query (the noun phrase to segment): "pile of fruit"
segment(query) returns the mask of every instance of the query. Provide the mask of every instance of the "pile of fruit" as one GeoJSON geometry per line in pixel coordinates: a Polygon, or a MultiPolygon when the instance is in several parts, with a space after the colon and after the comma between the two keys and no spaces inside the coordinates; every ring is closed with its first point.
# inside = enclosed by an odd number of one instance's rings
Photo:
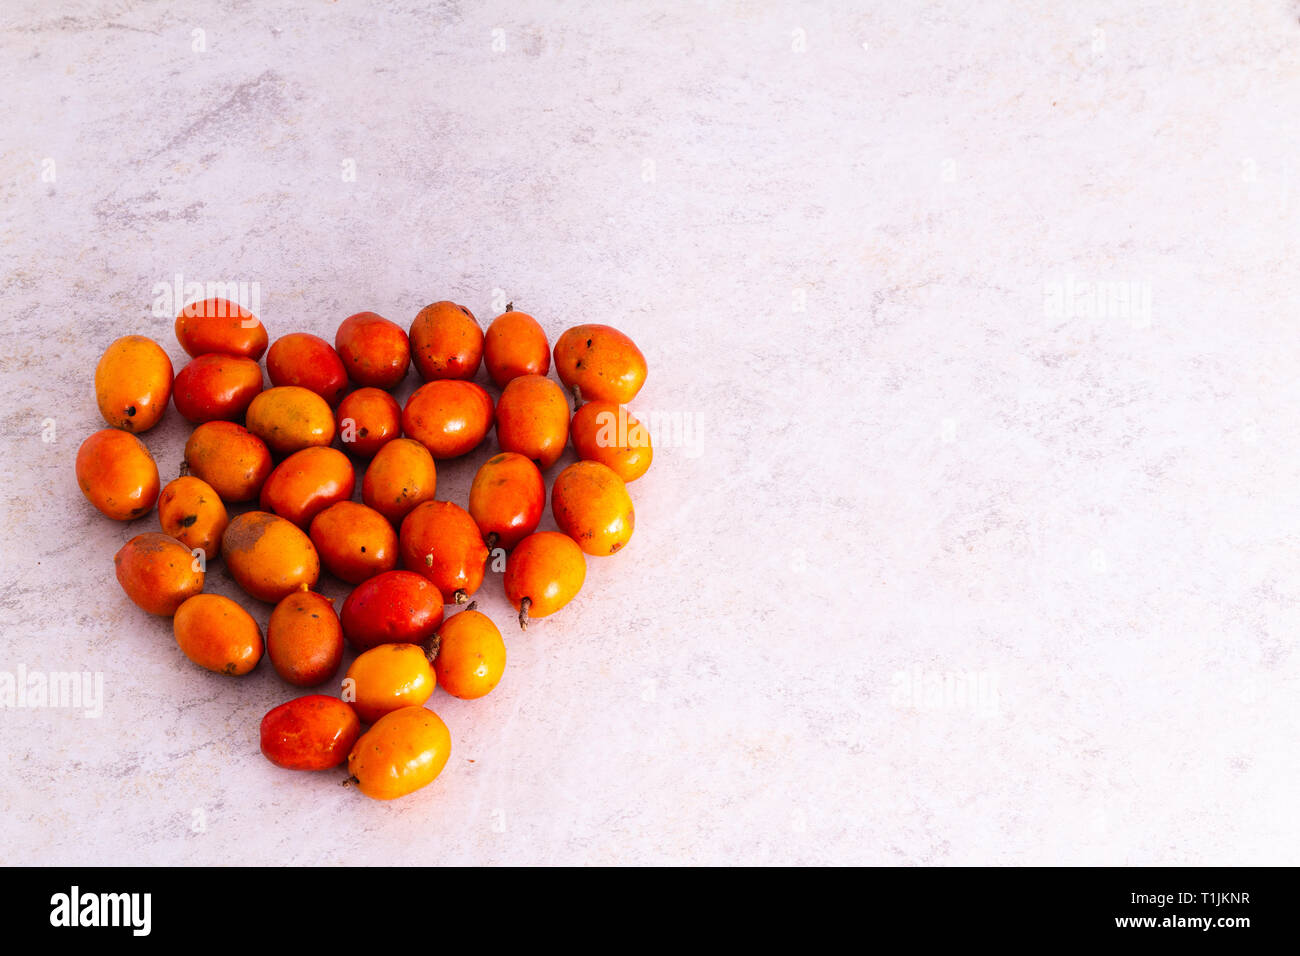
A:
{"type": "Polygon", "coordinates": [[[507,659],[501,632],[473,603],[444,619],[444,605],[465,605],[480,588],[493,555],[505,555],[504,587],[522,628],[561,609],[580,591],[586,577],[585,555],[612,556],[634,533],[634,509],[626,485],[646,472],[653,455],[647,430],[624,409],[646,380],[646,361],[630,337],[606,325],[581,325],[563,332],[552,349],[536,319],[509,306],[484,332],[468,309],[444,300],[421,309],[408,330],[370,311],[349,317],[340,326],[333,345],[310,333],[290,333],[270,344],[260,319],[233,302],[211,298],[185,307],[174,323],[178,342],[192,360],[176,375],[166,351],[152,339],[131,334],[112,343],[97,364],[94,390],[107,427],[86,438],[76,456],[77,481],[88,500],[111,520],[133,521],[157,508],[161,532],[137,534],[115,556],[117,578],[129,598],[147,613],[171,617],[179,649],[195,664],[223,675],[247,675],[266,653],[279,677],[295,687],[314,688],[335,680],[348,642],[357,653],[336,696],[309,693],[270,710],[261,723],[261,752],[282,768],[320,771],[348,761],[349,780],[371,798],[392,799],[426,786],[442,771],[451,750],[448,728],[426,704],[437,686],[460,699],[481,698],[499,684],[507,659]],[[170,400],[193,428],[179,476],[162,488],[156,463],[140,436],[160,421],[170,400]],[[437,463],[478,449],[494,426],[501,450],[478,468],[465,507],[436,499],[437,463]],[[248,597],[273,606],[265,634],[248,610],[225,596],[203,593],[207,563],[219,558],[248,597]],[[571,439],[579,460],[553,478],[550,503],[559,532],[536,532],[547,501],[545,478],[571,439]],[[354,587],[340,610],[315,590],[323,570],[354,587]],[[413,364],[424,382],[401,408],[391,393],[413,364]],[[473,381],[482,363],[500,395],[473,381]],[[358,467],[364,467],[360,502],[353,501],[358,467]],[[226,506],[257,503],[231,519],[226,506]],[[559,379],[573,397],[548,377],[553,358],[559,379]],[[261,359],[264,354],[271,388],[264,388],[261,359]]]}

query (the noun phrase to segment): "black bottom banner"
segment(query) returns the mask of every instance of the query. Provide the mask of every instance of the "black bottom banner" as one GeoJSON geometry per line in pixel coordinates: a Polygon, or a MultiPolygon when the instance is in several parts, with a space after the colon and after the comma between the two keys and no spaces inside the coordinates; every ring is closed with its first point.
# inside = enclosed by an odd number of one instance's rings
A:
{"type": "Polygon", "coordinates": [[[1223,944],[1286,940],[1292,936],[1294,872],[1287,869],[1174,868],[1166,869],[787,869],[558,871],[519,869],[72,869],[10,869],[14,882],[0,904],[8,929],[43,935],[112,938],[127,944],[158,940],[219,944],[280,938],[302,944],[391,946],[402,933],[415,932],[428,943],[499,941],[513,932],[544,933],[550,943],[620,946],[619,939],[687,934],[693,942],[777,933],[834,940],[851,930],[861,940],[895,938],[968,944],[1008,941],[1157,941],[1180,946],[1197,939],[1223,944]]]}

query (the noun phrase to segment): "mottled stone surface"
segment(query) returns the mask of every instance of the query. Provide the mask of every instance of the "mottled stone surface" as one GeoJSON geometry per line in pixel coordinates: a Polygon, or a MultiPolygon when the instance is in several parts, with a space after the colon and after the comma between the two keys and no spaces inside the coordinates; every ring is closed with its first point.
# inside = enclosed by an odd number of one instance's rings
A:
{"type": "MultiPolygon", "coordinates": [[[[0,253],[3,257],[1,670],[102,674],[103,715],[30,707],[0,710],[0,861],[7,863],[1294,863],[1297,858],[1297,439],[1300,27],[1294,2],[995,4],[397,4],[376,15],[356,3],[17,3],[0,11],[0,253]],[[340,774],[279,771],[257,752],[259,718],[294,693],[265,665],[243,680],[202,673],[179,654],[168,621],[139,613],[114,582],[112,553],[157,518],[112,524],[81,499],[72,472],[77,444],[100,424],[90,384],[97,355],[120,334],[146,333],[183,360],[154,286],[185,280],[255,282],[271,336],[304,329],[328,337],[347,314],[370,308],[406,325],[424,303],[451,297],[488,322],[508,296],[555,334],[580,321],[608,321],[637,339],[652,369],[633,410],[658,422],[655,466],[633,486],[638,530],[624,553],[591,561],[586,589],[566,611],[519,635],[494,574],[481,603],[508,635],[510,663],[501,687],[482,701],[431,700],[454,734],[446,772],[419,796],[380,805],[338,786],[340,774]]],[[[175,475],[188,429],[173,411],[146,439],[166,480],[175,475]]],[[[440,496],[462,503],[483,451],[440,469],[440,496]]],[[[225,569],[214,567],[208,589],[238,596],[225,569]]]]}

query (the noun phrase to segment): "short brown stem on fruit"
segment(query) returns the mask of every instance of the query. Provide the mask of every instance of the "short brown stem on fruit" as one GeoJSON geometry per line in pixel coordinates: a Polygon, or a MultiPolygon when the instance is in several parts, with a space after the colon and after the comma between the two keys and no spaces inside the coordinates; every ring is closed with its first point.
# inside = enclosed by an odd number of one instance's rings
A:
{"type": "Polygon", "coordinates": [[[485,539],[485,543],[489,551],[488,560],[490,560],[491,553],[496,547],[499,540],[499,535],[495,532],[490,532],[485,539]]]}
{"type": "Polygon", "coordinates": [[[571,391],[573,396],[575,413],[581,406],[582,404],[581,390],[579,385],[572,385],[571,391]]]}
{"type": "Polygon", "coordinates": [[[505,308],[505,312],[509,312],[513,311],[513,302],[508,302],[505,308]]]}
{"type": "Polygon", "coordinates": [[[439,633],[435,633],[428,641],[425,647],[426,658],[432,665],[436,660],[441,648],[441,637],[439,633]]]}
{"type": "Polygon", "coordinates": [[[453,595],[455,604],[460,605],[465,603],[469,600],[464,590],[465,589],[457,589],[453,595]]]}
{"type": "Polygon", "coordinates": [[[188,461],[183,459],[183,460],[179,468],[179,474],[181,477],[188,476],[190,471],[188,461]]]}
{"type": "Polygon", "coordinates": [[[353,775],[350,775],[341,782],[341,786],[345,787],[349,787],[360,783],[359,778],[353,775]]]}
{"type": "Polygon", "coordinates": [[[529,620],[528,611],[532,603],[531,598],[525,597],[521,600],[519,616],[518,618],[521,629],[527,630],[529,620]]]}

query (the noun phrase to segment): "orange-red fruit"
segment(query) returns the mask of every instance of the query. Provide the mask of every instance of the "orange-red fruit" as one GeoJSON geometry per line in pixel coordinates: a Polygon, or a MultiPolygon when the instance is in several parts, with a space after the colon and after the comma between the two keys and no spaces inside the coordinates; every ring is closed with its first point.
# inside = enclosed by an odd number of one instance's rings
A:
{"type": "Polygon", "coordinates": [[[260,508],[286,518],[305,531],[316,516],[335,503],[350,500],[355,489],[355,471],[350,459],[340,451],[329,447],[309,447],[293,453],[275,468],[262,486],[260,497],[260,508]]]}
{"type": "Polygon", "coordinates": [[[632,501],[621,478],[607,466],[594,461],[580,461],[564,469],[557,477],[552,487],[552,511],[558,527],[575,541],[585,553],[597,556],[611,555],[626,545],[634,530],[635,515],[632,501]]]}
{"type": "Polygon", "coordinates": [[[403,412],[402,423],[404,434],[426,446],[435,459],[455,458],[470,452],[484,440],[494,421],[493,402],[486,389],[476,383],[459,380],[438,380],[423,385],[411,395],[403,412]]]}
{"type": "Polygon", "coordinates": [[[270,451],[262,440],[240,425],[231,422],[216,421],[199,425],[192,433],[185,446],[185,463],[190,472],[210,485],[225,503],[237,503],[255,499],[273,467],[270,451]]]}
{"type": "Polygon", "coordinates": [[[534,317],[524,312],[514,311],[508,307],[507,311],[493,320],[484,338],[484,362],[494,383],[500,388],[516,377],[533,374],[547,376],[551,365],[550,347],[544,331],[534,317]]]}
{"type": "Polygon", "coordinates": [[[162,418],[173,387],[173,367],[169,357],[159,344],[144,336],[132,335],[117,339],[106,350],[97,365],[94,380],[97,403],[104,420],[112,427],[140,433],[152,428],[162,418]]]}
{"type": "Polygon", "coordinates": [[[467,512],[451,502],[431,501],[417,506],[401,524],[399,540],[403,566],[422,575],[435,584],[442,595],[456,603],[463,603],[478,590],[483,580],[489,552],[474,521],[467,512]]]}
{"type": "Polygon", "coordinates": [[[412,358],[420,375],[427,381],[446,379],[472,379],[477,372],[483,355],[484,335],[473,314],[466,307],[447,301],[440,301],[427,306],[418,313],[410,328],[409,340],[412,358]]]}
{"type": "Polygon", "coordinates": [[[510,603],[520,612],[520,625],[526,628],[528,619],[545,617],[560,609],[577,595],[585,580],[586,563],[581,549],[566,535],[555,532],[539,532],[524,539],[509,556],[504,577],[505,590],[510,603]]]}
{"type": "Polygon", "coordinates": [[[564,332],[554,346],[555,367],[562,382],[571,389],[578,388],[583,400],[604,400],[626,405],[634,398],[644,383],[647,371],[645,358],[632,340],[617,329],[603,325],[588,324],[575,327],[564,332]]]}
{"type": "Polygon", "coordinates": [[[545,507],[546,491],[544,480],[536,465],[524,455],[504,451],[485,462],[475,474],[469,494],[469,512],[488,546],[510,550],[521,540],[536,529],[545,507]]]}
{"type": "Polygon", "coordinates": [[[246,674],[254,669],[262,657],[264,645],[260,629],[253,617],[235,602],[223,596],[214,594],[198,594],[189,598],[177,609],[173,621],[174,635],[179,647],[192,662],[210,671],[235,676],[246,674]]]}
{"type": "Polygon", "coordinates": [[[410,348],[406,332],[398,325],[373,312],[362,312],[349,317],[340,326],[336,335],[335,347],[352,381],[360,386],[391,389],[402,381],[410,365],[410,348]]]}
{"type": "Polygon", "coordinates": [[[350,704],[326,695],[307,695],[278,706],[265,714],[260,727],[260,745],[262,753],[273,763],[285,769],[314,771],[334,768],[346,760],[361,734],[360,720],[350,704]]]}
{"type": "Polygon", "coordinates": [[[496,424],[498,440],[503,451],[519,453],[532,460],[544,471],[556,462],[562,453],[568,440],[569,420],[568,401],[562,389],[551,380],[539,375],[525,375],[513,379],[505,387],[496,407],[496,424]]]}
{"type": "Polygon", "coordinates": [[[154,532],[135,536],[118,551],[114,559],[117,579],[128,597],[147,613],[171,617],[186,600],[202,591],[205,575],[197,560],[185,546],[170,536],[154,532]]]}
{"type": "Polygon", "coordinates": [[[164,487],[158,501],[158,512],[163,532],[175,538],[192,551],[197,549],[204,552],[205,560],[219,556],[221,537],[229,523],[227,511],[217,492],[208,484],[195,476],[181,476],[164,487]]]}
{"type": "Polygon", "coordinates": [[[395,799],[413,792],[431,783],[441,772],[449,757],[451,746],[450,734],[444,722],[433,712],[421,706],[410,706],[392,712],[379,719],[355,744],[348,758],[348,769],[362,793],[374,799],[384,800],[395,799]]]}
{"type": "Polygon", "coordinates": [[[506,648],[500,631],[490,619],[472,606],[448,618],[439,630],[439,649],[434,665],[438,683],[451,695],[464,699],[476,699],[484,696],[496,687],[503,675],[506,663],[506,648]]]}
{"type": "Polygon", "coordinates": [[[402,438],[391,441],[376,454],[364,476],[362,484],[362,495],[364,503],[379,512],[396,527],[418,504],[433,500],[437,485],[437,474],[434,459],[427,449],[417,441],[402,438]]]}
{"type": "Polygon", "coordinates": [[[271,345],[266,361],[268,375],[274,386],[300,386],[317,394],[333,407],[338,405],[348,388],[348,374],[343,362],[334,348],[324,339],[308,333],[291,333],[278,339],[271,345]]]}
{"type": "Polygon", "coordinates": [[[270,617],[267,630],[267,653],[276,672],[288,683],[303,687],[317,686],[331,679],[336,673],[342,661],[344,638],[338,615],[330,599],[316,592],[300,591],[286,596],[277,604],[270,617]]]}
{"type": "Polygon", "coordinates": [[[574,414],[570,428],[570,434],[575,450],[581,459],[600,462],[614,471],[625,483],[633,481],[645,474],[652,462],[653,452],[649,431],[622,406],[607,401],[593,401],[584,405],[574,414]]]}
{"type": "Polygon", "coordinates": [[[180,344],[189,355],[196,356],[208,353],[219,353],[259,360],[267,347],[268,337],[265,329],[257,317],[237,304],[225,299],[213,298],[192,303],[184,307],[175,322],[175,333],[180,344]]]}
{"type": "Polygon", "coordinates": [[[340,439],[347,452],[362,458],[372,458],[389,442],[401,436],[401,408],[393,397],[387,392],[377,388],[361,388],[347,395],[338,406],[337,417],[340,439]]]}
{"type": "Polygon", "coordinates": [[[248,406],[246,420],[247,428],[264,441],[275,454],[287,455],[307,447],[331,445],[335,432],[335,421],[328,403],[313,391],[297,386],[276,386],[257,395],[248,406]]]}
{"type": "Polygon", "coordinates": [[[143,442],[134,435],[124,431],[110,428],[101,430],[87,437],[78,450],[75,467],[78,484],[88,501],[106,516],[114,520],[128,521],[149,513],[158,497],[160,481],[156,464],[143,442]]]}
{"type": "Polygon", "coordinates": [[[394,570],[375,576],[357,586],[345,601],[340,616],[345,635],[354,648],[361,651],[386,643],[425,643],[436,631],[443,618],[443,596],[431,582],[422,576],[406,570],[394,570]]]}
{"type": "Polygon", "coordinates": [[[353,663],[346,675],[351,693],[350,700],[362,720],[372,724],[388,713],[407,706],[421,706],[428,700],[436,686],[436,675],[423,646],[405,643],[383,644],[364,652],[353,663]]]}
{"type": "Polygon", "coordinates": [[[198,423],[219,420],[233,421],[242,417],[252,401],[262,390],[263,380],[261,367],[255,360],[216,353],[208,353],[194,358],[177,374],[173,391],[173,401],[181,415],[191,422],[198,423]]]}
{"type": "Polygon", "coordinates": [[[274,604],[295,591],[307,591],[317,583],[320,569],[319,558],[308,535],[286,519],[266,512],[254,511],[242,514],[231,520],[223,537],[222,545],[223,559],[240,587],[253,598],[274,604]]]}
{"type": "Polygon", "coordinates": [[[397,567],[398,539],[393,527],[383,515],[366,505],[348,500],[336,503],[319,513],[311,523],[310,536],[327,571],[346,582],[356,584],[397,567]]]}

